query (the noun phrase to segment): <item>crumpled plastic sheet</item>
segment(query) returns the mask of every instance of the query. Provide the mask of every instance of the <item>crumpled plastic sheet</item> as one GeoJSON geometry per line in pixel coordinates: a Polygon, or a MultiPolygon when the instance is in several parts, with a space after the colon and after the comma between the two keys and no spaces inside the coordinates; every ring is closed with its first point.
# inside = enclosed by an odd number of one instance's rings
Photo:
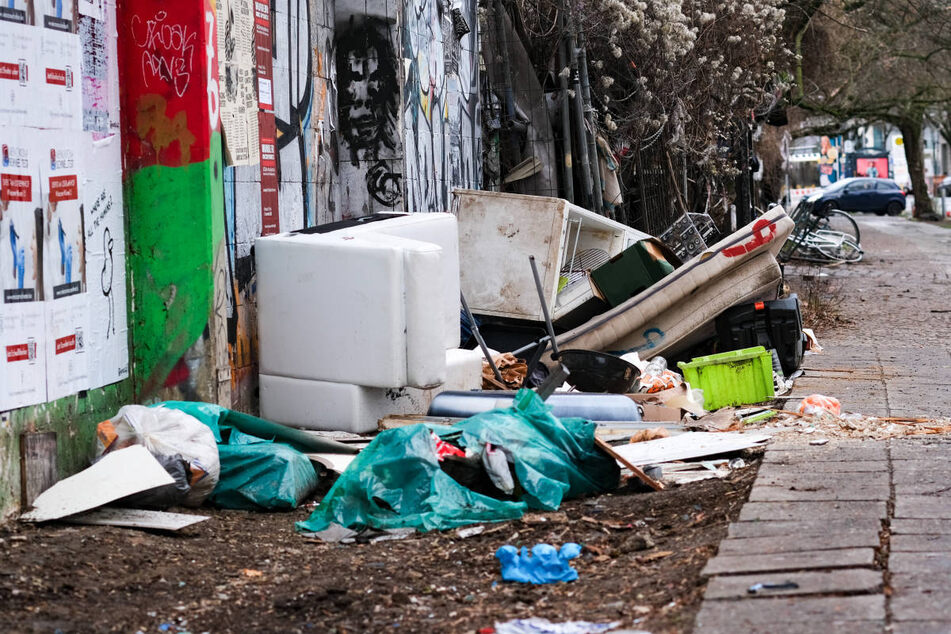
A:
{"type": "Polygon", "coordinates": [[[297,530],[306,533],[319,533],[334,524],[355,529],[369,527],[383,529],[412,527],[423,531],[447,529],[474,523],[502,521],[520,518],[527,509],[556,510],[564,499],[609,490],[618,484],[619,470],[615,462],[597,449],[594,443],[595,424],[581,419],[557,419],[533,391],[522,389],[516,395],[513,407],[484,412],[451,426],[419,424],[381,432],[353,461],[307,520],[297,523],[297,530]],[[471,453],[481,455],[486,444],[505,450],[513,459],[513,472],[519,484],[517,500],[503,500],[478,493],[460,484],[440,468],[432,431],[443,441],[455,442],[471,453]]]}

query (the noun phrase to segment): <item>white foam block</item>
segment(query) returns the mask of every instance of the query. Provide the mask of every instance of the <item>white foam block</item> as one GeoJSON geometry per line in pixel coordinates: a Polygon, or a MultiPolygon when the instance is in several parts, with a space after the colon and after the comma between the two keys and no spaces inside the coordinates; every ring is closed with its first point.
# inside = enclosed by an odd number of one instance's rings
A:
{"type": "Polygon", "coordinates": [[[391,414],[425,414],[434,396],[444,390],[468,390],[481,388],[482,357],[478,351],[455,349],[445,351],[447,374],[446,382],[434,389],[400,388],[376,388],[344,383],[298,379],[264,374],[260,374],[261,410],[264,418],[289,425],[310,429],[344,431],[362,433],[376,430],[379,419],[391,414]]]}

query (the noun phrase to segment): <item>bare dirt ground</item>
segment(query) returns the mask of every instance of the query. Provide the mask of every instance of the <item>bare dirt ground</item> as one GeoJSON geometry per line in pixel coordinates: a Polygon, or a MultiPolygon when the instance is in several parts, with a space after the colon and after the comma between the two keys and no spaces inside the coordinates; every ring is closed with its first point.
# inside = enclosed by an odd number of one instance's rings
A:
{"type": "Polygon", "coordinates": [[[0,632],[381,632],[465,632],[493,626],[494,622],[534,616],[560,620],[616,621],[657,633],[690,631],[705,585],[699,574],[748,495],[756,470],[755,463],[723,480],[708,480],[661,492],[642,493],[624,489],[613,494],[568,502],[556,513],[533,514],[518,521],[487,525],[484,533],[461,540],[455,532],[418,534],[404,540],[364,544],[336,545],[307,540],[294,532],[293,521],[307,517],[308,509],[278,515],[211,510],[212,518],[176,536],[107,527],[14,524],[0,529],[0,632]],[[500,545],[559,544],[570,541],[581,543],[585,551],[574,563],[581,576],[577,582],[538,586],[502,583],[494,553],[500,545]]]}

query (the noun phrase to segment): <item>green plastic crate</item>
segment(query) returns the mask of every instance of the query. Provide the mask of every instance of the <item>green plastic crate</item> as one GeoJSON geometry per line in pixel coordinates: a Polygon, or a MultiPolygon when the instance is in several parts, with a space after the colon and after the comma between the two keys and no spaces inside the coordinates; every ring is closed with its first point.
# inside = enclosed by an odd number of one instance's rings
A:
{"type": "Polygon", "coordinates": [[[694,388],[703,389],[705,410],[713,410],[727,406],[759,403],[772,398],[774,394],[773,374],[771,353],[761,346],[694,358],[689,363],[681,362],[677,363],[687,381],[694,388]]]}

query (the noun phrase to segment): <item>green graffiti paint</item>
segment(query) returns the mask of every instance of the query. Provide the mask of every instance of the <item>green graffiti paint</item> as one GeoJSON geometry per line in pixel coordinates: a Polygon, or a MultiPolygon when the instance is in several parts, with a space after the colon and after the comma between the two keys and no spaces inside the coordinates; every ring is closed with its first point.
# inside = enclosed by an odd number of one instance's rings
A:
{"type": "Polygon", "coordinates": [[[161,388],[173,367],[182,355],[204,332],[211,316],[213,293],[213,253],[223,234],[222,218],[223,200],[221,176],[220,135],[216,133],[212,139],[212,152],[208,160],[180,167],[155,165],[139,169],[127,180],[126,197],[129,222],[129,269],[132,281],[133,305],[130,318],[133,335],[133,359],[137,393],[140,399],[147,398],[161,388]]]}

